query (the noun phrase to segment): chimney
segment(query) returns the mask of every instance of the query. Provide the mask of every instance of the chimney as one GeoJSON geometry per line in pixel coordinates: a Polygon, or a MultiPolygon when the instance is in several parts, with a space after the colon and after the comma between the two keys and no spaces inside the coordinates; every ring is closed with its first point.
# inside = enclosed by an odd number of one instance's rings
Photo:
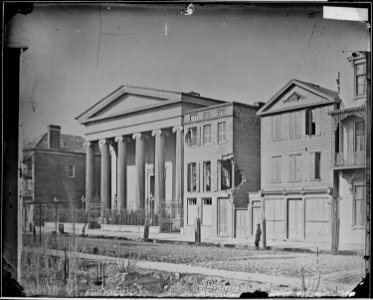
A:
{"type": "Polygon", "coordinates": [[[260,110],[261,107],[265,105],[265,103],[263,102],[257,101],[259,102],[254,102],[254,106],[257,106],[260,110]]]}
{"type": "Polygon", "coordinates": [[[60,148],[60,136],[61,126],[55,125],[49,125],[48,128],[48,144],[49,148],[60,148]]]}

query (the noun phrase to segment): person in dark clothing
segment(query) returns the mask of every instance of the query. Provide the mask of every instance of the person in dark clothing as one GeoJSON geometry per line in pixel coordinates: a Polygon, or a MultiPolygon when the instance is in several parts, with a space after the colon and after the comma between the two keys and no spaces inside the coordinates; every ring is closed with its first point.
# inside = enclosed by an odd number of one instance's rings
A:
{"type": "Polygon", "coordinates": [[[255,246],[258,251],[259,249],[259,244],[261,236],[262,231],[261,230],[259,222],[257,225],[257,228],[255,236],[255,246]]]}

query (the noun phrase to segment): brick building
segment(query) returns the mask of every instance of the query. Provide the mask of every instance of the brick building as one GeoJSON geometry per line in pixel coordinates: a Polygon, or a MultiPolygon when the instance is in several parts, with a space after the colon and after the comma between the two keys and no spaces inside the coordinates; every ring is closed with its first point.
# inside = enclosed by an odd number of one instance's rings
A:
{"type": "Polygon", "coordinates": [[[247,204],[247,192],[256,191],[260,186],[260,121],[256,114],[259,107],[237,103],[227,103],[189,111],[184,115],[184,130],[186,134],[184,153],[184,230],[185,234],[194,234],[195,217],[201,218],[201,237],[214,236],[246,237],[252,234],[251,229],[252,218],[248,215],[247,204]]]}
{"type": "Polygon", "coordinates": [[[281,239],[302,240],[322,242],[331,242],[331,231],[333,192],[332,138],[332,121],[328,113],[339,107],[340,100],[337,92],[326,89],[316,85],[292,79],[262,107],[258,113],[261,118],[261,189],[259,193],[249,195],[252,212],[258,220],[265,217],[267,239],[281,239]]]}
{"type": "MultiPolygon", "coordinates": [[[[85,180],[85,161],[84,140],[82,137],[64,134],[61,134],[61,127],[56,125],[48,125],[48,131],[39,137],[25,144],[23,152],[23,195],[24,203],[35,201],[52,202],[56,199],[62,201],[76,201],[76,207],[81,207],[82,204],[81,199],[84,194],[85,180]]],[[[33,221],[31,216],[28,221],[33,221]]]]}

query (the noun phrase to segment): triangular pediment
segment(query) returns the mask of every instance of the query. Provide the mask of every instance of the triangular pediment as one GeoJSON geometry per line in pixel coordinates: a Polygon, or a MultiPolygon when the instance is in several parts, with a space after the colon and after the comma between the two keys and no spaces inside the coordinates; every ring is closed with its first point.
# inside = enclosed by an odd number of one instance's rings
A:
{"type": "Polygon", "coordinates": [[[152,105],[158,103],[164,99],[148,97],[148,96],[137,95],[125,93],[114,101],[107,105],[91,116],[92,117],[104,117],[114,115],[120,112],[132,111],[138,109],[152,105]]]}
{"type": "Polygon", "coordinates": [[[309,83],[305,83],[300,81],[292,80],[286,85],[263,106],[258,113],[258,115],[263,115],[270,114],[309,107],[338,102],[340,101],[338,95],[334,92],[309,83]]]}

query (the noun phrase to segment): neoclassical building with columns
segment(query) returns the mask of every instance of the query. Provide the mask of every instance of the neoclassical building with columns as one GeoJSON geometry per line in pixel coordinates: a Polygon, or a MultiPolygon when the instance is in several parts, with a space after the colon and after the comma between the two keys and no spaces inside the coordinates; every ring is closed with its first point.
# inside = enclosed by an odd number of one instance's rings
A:
{"type": "Polygon", "coordinates": [[[94,199],[100,199],[103,209],[130,209],[134,210],[144,208],[146,199],[152,197],[154,201],[154,208],[157,212],[161,202],[176,203],[183,203],[183,162],[184,144],[183,117],[186,112],[191,110],[226,103],[222,101],[203,97],[193,92],[187,93],[129,86],[121,86],[76,117],[79,123],[85,126],[86,150],[86,207],[89,208],[94,199]]]}

